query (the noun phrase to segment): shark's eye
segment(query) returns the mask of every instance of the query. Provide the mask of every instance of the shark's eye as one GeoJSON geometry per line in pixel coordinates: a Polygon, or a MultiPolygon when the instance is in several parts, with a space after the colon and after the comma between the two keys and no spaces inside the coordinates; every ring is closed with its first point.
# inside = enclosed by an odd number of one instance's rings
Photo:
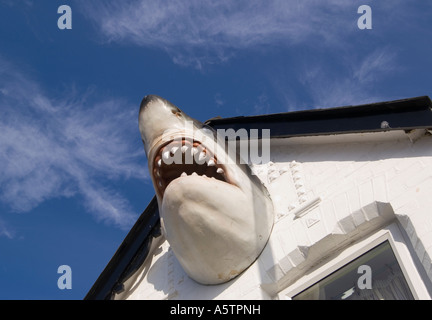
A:
{"type": "Polygon", "coordinates": [[[171,110],[172,113],[178,117],[180,117],[182,112],[181,111],[179,108],[175,108],[171,110]]]}

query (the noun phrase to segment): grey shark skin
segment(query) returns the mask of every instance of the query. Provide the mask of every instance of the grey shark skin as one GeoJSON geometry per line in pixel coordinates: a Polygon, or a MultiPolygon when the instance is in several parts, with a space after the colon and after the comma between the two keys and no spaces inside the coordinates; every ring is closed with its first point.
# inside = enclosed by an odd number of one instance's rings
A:
{"type": "Polygon", "coordinates": [[[161,97],[150,95],[144,98],[141,104],[139,115],[139,127],[148,160],[148,166],[158,201],[162,230],[176,257],[187,274],[198,283],[209,285],[224,283],[236,277],[255,261],[265,246],[272,230],[274,218],[272,202],[266,188],[256,176],[252,174],[248,165],[239,163],[238,159],[229,159],[224,139],[218,139],[214,130],[187,115],[177,107],[161,97]]]}

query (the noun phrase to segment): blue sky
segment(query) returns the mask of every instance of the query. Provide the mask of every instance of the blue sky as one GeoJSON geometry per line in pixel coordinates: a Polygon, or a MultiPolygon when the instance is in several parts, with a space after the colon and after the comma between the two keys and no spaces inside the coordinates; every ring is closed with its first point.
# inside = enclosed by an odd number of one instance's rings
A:
{"type": "Polygon", "coordinates": [[[271,1],[238,0],[213,1],[199,0],[177,1],[106,1],[0,0],[0,299],[83,299],[154,194],[147,170],[147,162],[138,129],[137,117],[141,99],[148,94],[157,94],[173,102],[194,118],[204,121],[215,116],[232,117],[361,104],[427,95],[432,96],[431,76],[432,66],[432,3],[427,1],[289,0],[271,1]],[[361,30],[357,27],[358,7],[367,4],[372,8],[372,30],[361,30]],[[68,4],[72,10],[72,29],[60,30],[57,26],[58,6],[68,4]],[[59,290],[57,267],[68,264],[72,270],[72,289],[59,290]]]}

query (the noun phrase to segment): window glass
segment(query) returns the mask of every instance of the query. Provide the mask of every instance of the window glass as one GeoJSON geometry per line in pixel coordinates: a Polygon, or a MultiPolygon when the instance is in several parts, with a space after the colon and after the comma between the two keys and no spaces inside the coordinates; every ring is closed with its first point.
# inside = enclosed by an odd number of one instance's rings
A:
{"type": "Polygon", "coordinates": [[[409,300],[414,299],[404,276],[391,247],[388,241],[386,241],[372,249],[313,285],[292,298],[294,300],[409,300]]]}

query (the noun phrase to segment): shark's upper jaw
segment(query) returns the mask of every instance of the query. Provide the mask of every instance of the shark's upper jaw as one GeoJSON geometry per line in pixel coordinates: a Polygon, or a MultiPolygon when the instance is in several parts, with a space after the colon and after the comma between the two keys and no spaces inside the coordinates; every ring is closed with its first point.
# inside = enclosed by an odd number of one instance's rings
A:
{"type": "Polygon", "coordinates": [[[158,196],[162,199],[166,188],[170,183],[176,179],[181,179],[190,176],[199,176],[205,179],[212,179],[235,185],[229,178],[228,170],[223,164],[219,163],[216,155],[208,148],[200,142],[189,138],[179,137],[164,144],[158,148],[153,159],[152,166],[152,175],[158,196]]]}

